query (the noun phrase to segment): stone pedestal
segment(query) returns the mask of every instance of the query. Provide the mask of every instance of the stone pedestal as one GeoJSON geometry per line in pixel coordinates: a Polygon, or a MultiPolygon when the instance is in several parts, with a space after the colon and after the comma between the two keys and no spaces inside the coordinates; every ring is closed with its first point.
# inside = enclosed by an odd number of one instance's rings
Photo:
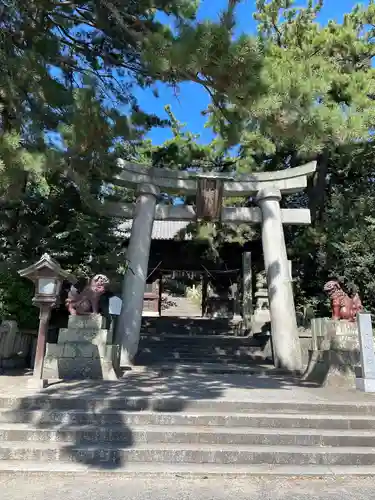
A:
{"type": "Polygon", "coordinates": [[[120,352],[119,346],[111,344],[112,340],[108,330],[102,328],[103,320],[101,315],[92,314],[88,316],[69,316],[68,328],[60,330],[58,344],[47,344],[43,370],[43,379],[82,379],[117,380],[116,372],[118,368],[120,352]]]}
{"type": "Polygon", "coordinates": [[[311,323],[312,344],[312,348],[309,353],[309,363],[303,378],[320,384],[324,386],[329,386],[343,388],[356,388],[356,373],[360,371],[360,355],[358,331],[357,324],[342,320],[338,321],[325,318],[314,318],[311,323]]]}

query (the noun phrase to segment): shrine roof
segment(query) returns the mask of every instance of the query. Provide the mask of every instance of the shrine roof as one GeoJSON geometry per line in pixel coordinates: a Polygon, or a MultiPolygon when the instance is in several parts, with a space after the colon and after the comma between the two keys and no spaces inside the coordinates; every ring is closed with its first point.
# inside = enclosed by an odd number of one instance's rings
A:
{"type": "MultiPolygon", "coordinates": [[[[181,231],[183,231],[192,221],[174,220],[167,221],[163,220],[155,220],[153,225],[152,236],[152,240],[175,240],[182,239],[181,231]]],[[[117,227],[117,233],[126,239],[130,238],[131,229],[133,220],[126,220],[117,227]]],[[[186,234],[184,240],[190,240],[191,236],[186,234]]]]}

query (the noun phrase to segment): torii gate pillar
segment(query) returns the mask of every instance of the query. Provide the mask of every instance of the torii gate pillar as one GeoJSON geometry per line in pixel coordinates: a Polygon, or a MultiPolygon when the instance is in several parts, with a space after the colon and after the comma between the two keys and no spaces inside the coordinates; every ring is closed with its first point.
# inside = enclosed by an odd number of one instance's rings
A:
{"type": "Polygon", "coordinates": [[[138,350],[142,317],[143,303],[147,277],[148,265],[151,242],[152,230],[154,221],[157,198],[160,192],[158,187],[152,184],[145,183],[139,186],[137,200],[134,211],[134,216],[130,239],[128,248],[127,257],[129,264],[129,269],[124,277],[122,291],[122,307],[117,326],[118,336],[121,350],[120,367],[126,367],[131,366],[134,358],[138,350]]]}
{"type": "Polygon", "coordinates": [[[267,278],[272,337],[275,355],[280,366],[292,372],[302,372],[302,358],[297,326],[292,287],[290,279],[290,272],[286,249],[280,206],[281,194],[278,189],[266,188],[258,191],[257,200],[262,212],[262,243],[266,274],[267,278]]]}

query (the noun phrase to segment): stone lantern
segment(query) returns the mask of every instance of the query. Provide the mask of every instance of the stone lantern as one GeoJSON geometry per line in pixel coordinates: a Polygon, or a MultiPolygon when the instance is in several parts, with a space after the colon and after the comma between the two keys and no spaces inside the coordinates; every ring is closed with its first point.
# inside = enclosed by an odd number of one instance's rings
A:
{"type": "Polygon", "coordinates": [[[33,385],[42,388],[46,386],[47,382],[43,380],[43,366],[46,342],[46,337],[52,308],[56,306],[63,281],[67,280],[75,284],[75,278],[61,268],[59,264],[46,253],[40,258],[40,260],[28,267],[17,272],[20,276],[30,279],[35,284],[35,294],[32,300],[34,305],[40,308],[38,336],[33,373],[33,385]]]}

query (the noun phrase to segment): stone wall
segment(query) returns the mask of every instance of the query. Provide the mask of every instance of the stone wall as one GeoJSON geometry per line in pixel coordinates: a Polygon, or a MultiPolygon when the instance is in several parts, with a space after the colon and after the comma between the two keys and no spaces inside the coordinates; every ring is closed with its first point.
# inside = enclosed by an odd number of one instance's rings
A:
{"type": "Polygon", "coordinates": [[[33,345],[35,342],[36,337],[33,335],[23,333],[19,331],[16,321],[7,320],[2,322],[0,326],[0,369],[8,369],[23,368],[30,365],[30,358],[32,355],[33,345]]]}

